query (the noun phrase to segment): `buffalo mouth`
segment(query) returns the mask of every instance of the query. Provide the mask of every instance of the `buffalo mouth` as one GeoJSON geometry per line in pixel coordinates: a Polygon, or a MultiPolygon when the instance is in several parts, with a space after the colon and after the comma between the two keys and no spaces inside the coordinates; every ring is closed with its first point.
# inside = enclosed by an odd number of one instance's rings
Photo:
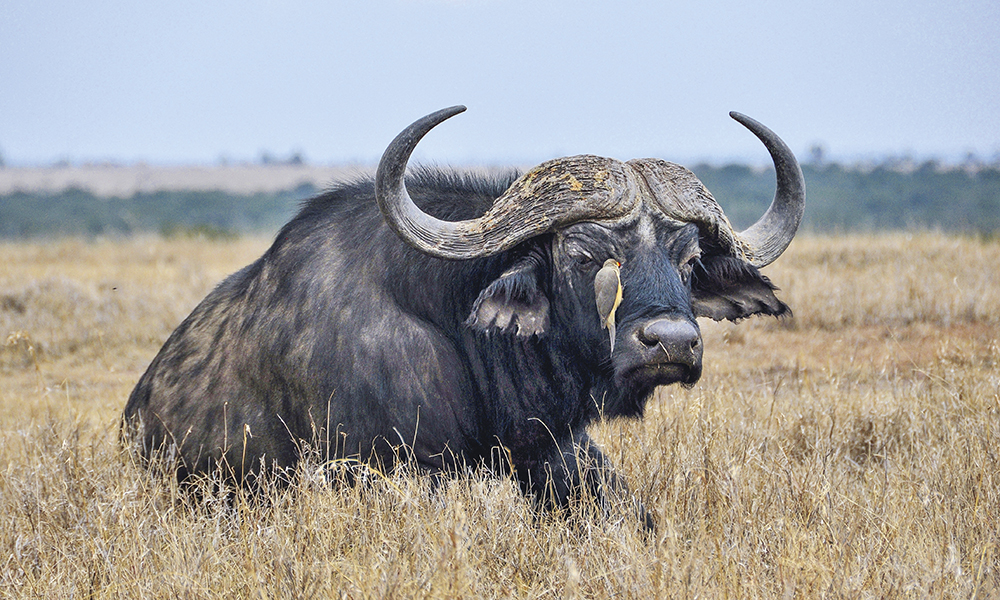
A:
{"type": "Polygon", "coordinates": [[[651,398],[657,387],[678,383],[685,387],[690,387],[699,379],[701,372],[700,364],[696,366],[673,362],[656,362],[636,366],[619,372],[615,378],[616,386],[620,391],[619,404],[609,413],[618,416],[641,416],[647,401],[651,398]]]}
{"type": "Polygon", "coordinates": [[[702,369],[700,364],[695,365],[673,362],[661,362],[639,365],[626,372],[623,379],[628,380],[634,387],[643,388],[650,388],[678,383],[688,387],[694,384],[700,379],[702,369]]]}
{"type": "Polygon", "coordinates": [[[701,365],[694,366],[681,363],[658,363],[649,365],[644,365],[635,369],[632,377],[640,379],[647,379],[657,385],[669,385],[673,383],[680,383],[686,385],[694,385],[701,377],[701,365]]]}

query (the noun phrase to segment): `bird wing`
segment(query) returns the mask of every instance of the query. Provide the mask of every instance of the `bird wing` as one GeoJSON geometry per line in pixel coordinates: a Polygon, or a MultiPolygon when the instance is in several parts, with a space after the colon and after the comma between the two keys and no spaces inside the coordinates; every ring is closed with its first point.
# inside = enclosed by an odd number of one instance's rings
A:
{"type": "Polygon", "coordinates": [[[607,322],[616,305],[619,300],[620,279],[618,273],[612,268],[606,267],[599,270],[595,278],[595,296],[598,313],[604,326],[607,327],[607,322]]]}

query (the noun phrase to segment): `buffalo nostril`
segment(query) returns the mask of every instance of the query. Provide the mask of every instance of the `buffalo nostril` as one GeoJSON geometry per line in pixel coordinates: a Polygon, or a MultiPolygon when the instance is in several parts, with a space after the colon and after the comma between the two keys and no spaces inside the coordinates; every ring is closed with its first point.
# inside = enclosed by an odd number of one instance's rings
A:
{"type": "Polygon", "coordinates": [[[638,337],[643,344],[649,347],[659,347],[666,356],[667,360],[671,362],[692,363],[700,361],[702,342],[699,330],[696,326],[687,321],[668,319],[656,319],[639,328],[638,337]]]}
{"type": "Polygon", "coordinates": [[[693,349],[699,346],[701,342],[700,333],[696,327],[689,322],[670,319],[657,319],[646,324],[638,330],[639,338],[644,344],[652,346],[669,341],[672,345],[676,343],[687,344],[693,349]]]}

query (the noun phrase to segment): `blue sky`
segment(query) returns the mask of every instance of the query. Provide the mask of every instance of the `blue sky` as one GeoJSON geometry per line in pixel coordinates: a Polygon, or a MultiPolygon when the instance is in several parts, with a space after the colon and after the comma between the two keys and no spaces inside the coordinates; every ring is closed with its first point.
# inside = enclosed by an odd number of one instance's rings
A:
{"type": "Polygon", "coordinates": [[[47,164],[55,160],[211,164],[219,159],[254,160],[263,150],[279,157],[297,151],[318,163],[375,162],[394,135],[414,119],[446,105],[465,104],[470,110],[436,129],[418,149],[418,158],[440,163],[525,164],[567,154],[590,153],[625,159],[650,155],[678,161],[767,160],[759,143],[726,115],[740,110],[772,127],[801,157],[818,142],[835,158],[849,160],[907,154],[956,160],[969,150],[990,160],[1000,153],[1000,4],[994,0],[956,2],[847,0],[813,4],[799,0],[746,2],[420,0],[173,2],[0,0],[0,150],[9,165],[47,164]]]}

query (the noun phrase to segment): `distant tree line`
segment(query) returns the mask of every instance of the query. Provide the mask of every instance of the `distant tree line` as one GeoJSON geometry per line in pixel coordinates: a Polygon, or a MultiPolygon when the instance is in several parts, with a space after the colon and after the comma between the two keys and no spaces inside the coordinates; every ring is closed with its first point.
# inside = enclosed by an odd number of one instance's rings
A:
{"type": "Polygon", "coordinates": [[[154,232],[169,236],[198,235],[212,237],[229,237],[244,233],[273,232],[294,214],[300,201],[315,194],[318,190],[306,183],[294,189],[275,193],[236,194],[217,190],[201,191],[168,191],[142,192],[126,197],[101,197],[83,189],[71,188],[55,193],[17,191],[0,197],[0,238],[28,238],[66,236],[125,236],[133,234],[154,232]]]}
{"type": "MultiPolygon", "coordinates": [[[[870,168],[850,167],[816,161],[803,165],[807,188],[807,205],[803,225],[806,230],[821,232],[930,229],[995,236],[1000,230],[1000,166],[990,165],[973,168],[943,168],[933,161],[904,168],[887,162],[870,168]]],[[[57,193],[15,192],[0,196],[0,238],[30,238],[70,235],[95,236],[156,232],[166,235],[188,235],[229,236],[247,233],[273,232],[293,215],[301,201],[319,192],[312,185],[305,185],[284,192],[243,195],[219,191],[166,191],[138,193],[128,197],[98,197],[85,190],[72,188],[57,193]]],[[[745,165],[734,164],[721,166],[701,165],[692,168],[722,205],[737,229],[749,225],[761,215],[774,195],[774,177],[772,169],[755,169],[745,165]]]]}
{"type": "MultiPolygon", "coordinates": [[[[903,166],[884,163],[868,168],[842,166],[838,164],[806,164],[802,166],[807,188],[807,200],[803,225],[808,230],[822,232],[931,229],[946,231],[992,235],[1000,231],[1000,166],[984,166],[977,168],[944,168],[933,160],[917,165],[903,166]]],[[[753,223],[767,207],[774,193],[774,169],[758,170],[742,165],[713,166],[699,165],[692,169],[718,200],[735,226],[741,228],[753,223]]]]}

